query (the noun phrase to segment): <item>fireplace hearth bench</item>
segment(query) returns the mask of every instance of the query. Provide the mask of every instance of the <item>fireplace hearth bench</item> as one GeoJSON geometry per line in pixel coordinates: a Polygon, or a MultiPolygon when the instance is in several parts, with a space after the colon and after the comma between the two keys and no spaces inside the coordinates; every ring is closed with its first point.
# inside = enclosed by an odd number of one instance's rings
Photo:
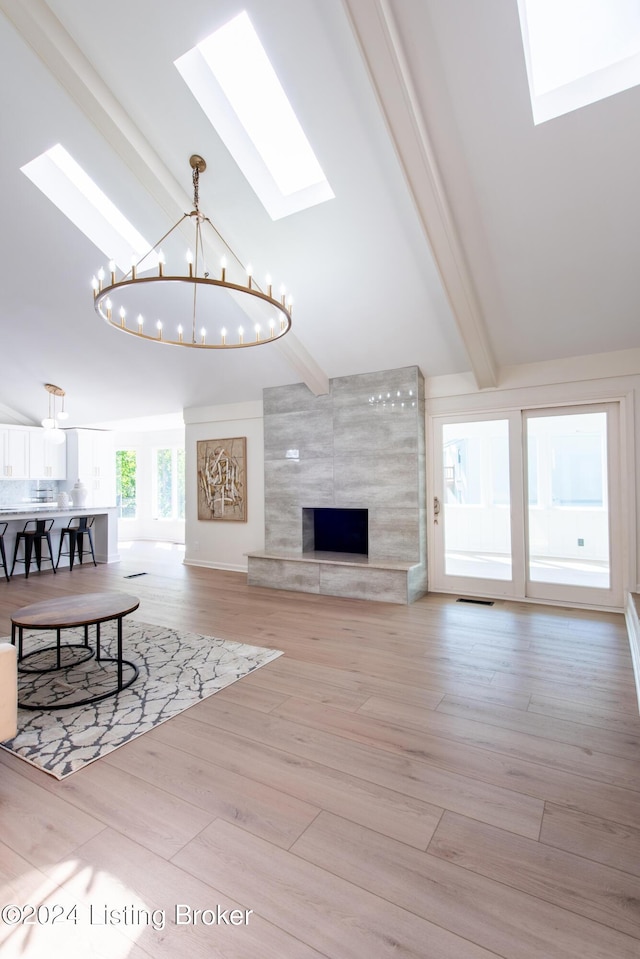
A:
{"type": "Polygon", "coordinates": [[[426,592],[426,569],[424,564],[394,561],[374,560],[367,556],[338,552],[286,552],[261,550],[248,553],[248,585],[404,604],[409,604],[426,592]]]}

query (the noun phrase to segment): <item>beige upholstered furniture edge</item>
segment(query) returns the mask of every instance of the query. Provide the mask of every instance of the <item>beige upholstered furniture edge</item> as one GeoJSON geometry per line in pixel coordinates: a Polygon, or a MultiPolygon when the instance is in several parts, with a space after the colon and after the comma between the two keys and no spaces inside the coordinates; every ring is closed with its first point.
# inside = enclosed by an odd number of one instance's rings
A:
{"type": "Polygon", "coordinates": [[[17,729],[17,660],[15,647],[8,643],[0,642],[0,743],[15,737],[17,729]]]}

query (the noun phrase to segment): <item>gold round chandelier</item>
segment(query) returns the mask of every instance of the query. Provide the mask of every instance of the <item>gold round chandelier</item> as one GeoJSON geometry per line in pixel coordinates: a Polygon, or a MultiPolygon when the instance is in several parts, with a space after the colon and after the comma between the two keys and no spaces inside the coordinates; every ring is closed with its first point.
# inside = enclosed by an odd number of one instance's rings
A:
{"type": "Polygon", "coordinates": [[[109,282],[105,285],[106,273],[103,267],[92,280],[94,309],[113,328],[144,340],[197,349],[235,349],[262,345],[283,337],[291,328],[292,299],[281,286],[279,297],[273,295],[272,280],[268,275],[265,280],[266,292],[256,283],[251,266],[244,266],[209,218],[199,209],[199,176],[207,168],[204,159],[197,154],[190,157],[193,186],[193,211],[184,214],[143,257],[133,256],[130,270],[117,279],[115,260],[109,262],[109,282]],[[171,237],[184,225],[194,229],[193,245],[186,253],[184,274],[167,273],[165,256],[160,245],[175,242],[178,236],[171,237]],[[205,228],[212,231],[212,246],[225,248],[231,258],[241,283],[227,277],[228,264],[226,254],[221,257],[218,277],[212,276],[205,261],[205,246],[203,232],[205,228]],[[151,258],[154,264],[152,274],[138,275],[140,264],[151,258]]]}

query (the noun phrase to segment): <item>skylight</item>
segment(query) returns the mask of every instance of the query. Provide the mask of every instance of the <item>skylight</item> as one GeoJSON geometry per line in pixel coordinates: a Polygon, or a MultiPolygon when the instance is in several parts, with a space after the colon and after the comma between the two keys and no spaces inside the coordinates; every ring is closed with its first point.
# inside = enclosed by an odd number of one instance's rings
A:
{"type": "Polygon", "coordinates": [[[636,0],[518,0],[520,19],[534,120],[538,124],[640,84],[640,8],[636,0]]]}
{"type": "Polygon", "coordinates": [[[324,201],[334,196],[316,157],[246,12],[242,12],[177,60],[175,65],[272,218],[276,219],[324,201]]]}
{"type": "MultiPolygon", "coordinates": [[[[130,269],[133,254],[140,261],[151,246],[64,148],[58,144],[21,167],[21,171],[59,208],[63,214],[108,257],[114,260],[124,273],[130,269]]],[[[157,254],[150,254],[143,265],[144,269],[157,266],[157,254]]]]}

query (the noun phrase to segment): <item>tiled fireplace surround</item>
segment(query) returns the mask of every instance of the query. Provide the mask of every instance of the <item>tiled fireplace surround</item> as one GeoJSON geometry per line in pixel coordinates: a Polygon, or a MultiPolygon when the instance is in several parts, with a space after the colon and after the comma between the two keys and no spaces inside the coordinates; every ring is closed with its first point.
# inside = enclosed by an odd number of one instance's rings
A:
{"type": "Polygon", "coordinates": [[[331,379],[329,394],[315,397],[304,384],[264,389],[265,494],[265,550],[248,554],[248,582],[252,585],[408,604],[426,592],[426,527],[424,381],[419,368],[413,367],[331,379]],[[368,509],[369,554],[366,558],[344,553],[303,552],[303,510],[323,507],[368,509]]]}

